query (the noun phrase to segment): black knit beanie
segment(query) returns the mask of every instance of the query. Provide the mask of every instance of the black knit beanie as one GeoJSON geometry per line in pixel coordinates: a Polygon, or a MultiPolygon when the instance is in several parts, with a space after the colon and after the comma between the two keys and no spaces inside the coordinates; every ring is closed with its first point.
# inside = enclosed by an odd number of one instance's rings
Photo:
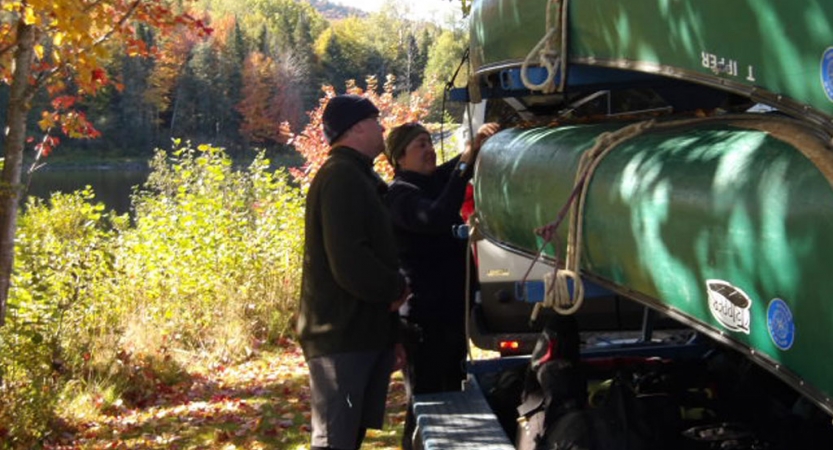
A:
{"type": "Polygon", "coordinates": [[[336,142],[347,130],[360,121],[379,114],[379,110],[371,101],[364,97],[352,94],[344,94],[331,98],[325,107],[322,118],[324,134],[329,144],[336,142]]]}

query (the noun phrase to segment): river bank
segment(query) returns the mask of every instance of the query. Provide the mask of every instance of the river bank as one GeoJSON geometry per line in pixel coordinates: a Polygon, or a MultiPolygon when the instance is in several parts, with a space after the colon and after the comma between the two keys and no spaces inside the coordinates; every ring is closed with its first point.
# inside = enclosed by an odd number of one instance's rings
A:
{"type": "MultiPolygon", "coordinates": [[[[136,157],[92,158],[82,156],[63,155],[47,158],[33,166],[33,160],[25,161],[21,181],[24,186],[24,197],[33,196],[47,201],[54,192],[70,193],[90,186],[95,194],[96,200],[101,201],[106,208],[120,214],[129,213],[131,206],[130,198],[136,187],[145,183],[150,172],[149,159],[136,157]]],[[[271,160],[274,169],[290,166],[298,166],[302,163],[299,155],[279,155],[279,158],[271,160]]],[[[235,167],[244,168],[252,162],[251,157],[234,161],[235,167]]]]}

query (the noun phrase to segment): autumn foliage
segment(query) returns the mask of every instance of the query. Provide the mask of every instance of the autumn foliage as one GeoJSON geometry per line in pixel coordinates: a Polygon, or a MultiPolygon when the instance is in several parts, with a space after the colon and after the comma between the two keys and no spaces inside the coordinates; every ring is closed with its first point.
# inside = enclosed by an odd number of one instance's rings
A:
{"type": "MultiPolygon", "coordinates": [[[[12,60],[19,45],[20,32],[27,26],[35,29],[34,57],[29,82],[32,89],[44,88],[52,99],[51,108],[40,113],[39,128],[47,137],[57,131],[68,137],[98,137],[98,132],[83,112],[76,108],[77,99],[95,95],[107,87],[121,88],[119,82],[109,77],[105,68],[114,51],[123,51],[132,56],[146,56],[158,54],[159,49],[148,45],[137,33],[136,27],[141,24],[164,32],[186,27],[203,36],[211,32],[206,22],[183,12],[177,12],[163,0],[103,1],[81,0],[19,0],[15,1],[3,1],[3,13],[14,19],[0,22],[0,82],[11,85],[14,77],[12,60]]],[[[47,155],[58,139],[43,137],[35,148],[47,155]]]]}
{"type": "MultiPolygon", "coordinates": [[[[427,115],[432,98],[413,93],[403,100],[398,99],[394,96],[395,80],[394,76],[388,76],[381,94],[377,93],[377,82],[375,78],[371,77],[367,79],[367,89],[361,89],[352,81],[348,82],[346,93],[365,96],[373,102],[380,111],[380,121],[387,131],[399,125],[410,122],[419,121],[427,115]]],[[[322,126],[322,117],[324,109],[331,98],[337,95],[335,89],[331,86],[322,87],[324,94],[319,103],[318,107],[309,113],[309,123],[300,134],[293,136],[292,142],[297,150],[304,158],[306,162],[300,169],[294,169],[290,172],[304,188],[308,186],[328,155],[329,147],[324,136],[322,126]]],[[[385,158],[380,155],[375,162],[375,170],[387,180],[392,179],[392,169],[385,158]]]]}
{"type": "Polygon", "coordinates": [[[243,100],[236,106],[243,118],[240,132],[253,143],[274,143],[285,144],[289,139],[289,124],[297,124],[299,119],[292,114],[302,108],[300,96],[291,87],[287,80],[292,78],[286,72],[286,66],[278,63],[268,56],[258,52],[253,52],[246,58],[243,74],[243,100]]]}
{"type": "MultiPolygon", "coordinates": [[[[173,92],[185,66],[195,46],[204,40],[206,35],[200,28],[180,27],[177,32],[165,34],[157,38],[159,45],[153,53],[154,65],[148,81],[148,88],[144,93],[144,100],[155,106],[161,111],[167,110],[170,106],[173,92]]],[[[143,41],[138,41],[135,45],[141,49],[146,47],[143,41]]],[[[213,31],[211,35],[217,35],[213,31]]],[[[200,23],[206,23],[201,20],[200,23]]]]}

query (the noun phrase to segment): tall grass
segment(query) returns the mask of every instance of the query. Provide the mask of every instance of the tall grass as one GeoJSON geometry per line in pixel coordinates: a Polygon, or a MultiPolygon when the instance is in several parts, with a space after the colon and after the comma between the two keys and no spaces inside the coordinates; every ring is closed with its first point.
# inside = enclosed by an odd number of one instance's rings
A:
{"type": "Polygon", "coordinates": [[[230,158],[219,148],[177,142],[172,152],[158,151],[151,162],[151,176],[133,196],[134,219],[105,212],[90,189],[70,194],[54,194],[48,202],[31,199],[20,219],[17,234],[15,273],[10,294],[7,325],[0,332],[0,441],[10,448],[33,444],[52,428],[56,409],[76,406],[86,398],[97,398],[95,408],[142,400],[142,390],[161,380],[171,382],[184,375],[183,366],[241,359],[262,344],[290,333],[299,289],[303,231],[303,197],[283,170],[271,170],[269,162],[260,154],[246,170],[234,170],[230,158]],[[154,370],[135,370],[139,363],[154,370]]]}

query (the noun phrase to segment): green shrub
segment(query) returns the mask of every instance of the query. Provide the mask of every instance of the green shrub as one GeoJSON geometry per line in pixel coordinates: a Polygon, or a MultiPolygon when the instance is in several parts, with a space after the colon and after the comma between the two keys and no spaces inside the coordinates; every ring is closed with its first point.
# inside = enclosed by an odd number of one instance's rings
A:
{"type": "Polygon", "coordinates": [[[109,215],[103,213],[103,205],[94,203],[93,193],[88,189],[71,194],[54,194],[47,203],[32,197],[20,218],[16,238],[15,271],[9,298],[7,324],[0,332],[0,366],[3,377],[0,411],[0,423],[6,423],[6,432],[16,440],[24,442],[39,435],[49,423],[58,393],[71,374],[82,370],[100,337],[109,331],[118,319],[118,312],[113,306],[116,276],[114,272],[111,244],[113,233],[109,215]],[[15,420],[2,420],[8,414],[15,420]]]}
{"type": "Polygon", "coordinates": [[[82,409],[103,411],[126,404],[140,404],[152,398],[155,385],[187,382],[186,366],[192,363],[208,364],[245,358],[259,345],[291,333],[300,285],[303,232],[303,197],[284,170],[273,171],[262,153],[244,170],[236,170],[223,150],[206,145],[177,145],[173,152],[157,151],[151,163],[152,171],[145,186],[133,193],[134,217],[106,214],[89,188],[72,194],[53,194],[48,203],[30,199],[18,223],[15,266],[6,327],[0,328],[0,441],[11,447],[26,448],[49,431],[56,410],[82,409]]]}
{"type": "Polygon", "coordinates": [[[120,236],[118,264],[126,275],[124,297],[132,300],[131,329],[126,332],[134,346],[160,346],[143,339],[168,339],[168,344],[209,356],[228,358],[256,344],[257,340],[282,335],[288,331],[298,294],[303,222],[303,199],[283,171],[269,172],[269,162],[259,155],[245,171],[233,171],[231,160],[219,149],[204,144],[195,149],[187,144],[171,153],[158,152],[151,163],[152,170],[144,189],[134,195],[135,225],[120,236]],[[150,326],[156,331],[150,336],[140,330],[150,326]]]}

